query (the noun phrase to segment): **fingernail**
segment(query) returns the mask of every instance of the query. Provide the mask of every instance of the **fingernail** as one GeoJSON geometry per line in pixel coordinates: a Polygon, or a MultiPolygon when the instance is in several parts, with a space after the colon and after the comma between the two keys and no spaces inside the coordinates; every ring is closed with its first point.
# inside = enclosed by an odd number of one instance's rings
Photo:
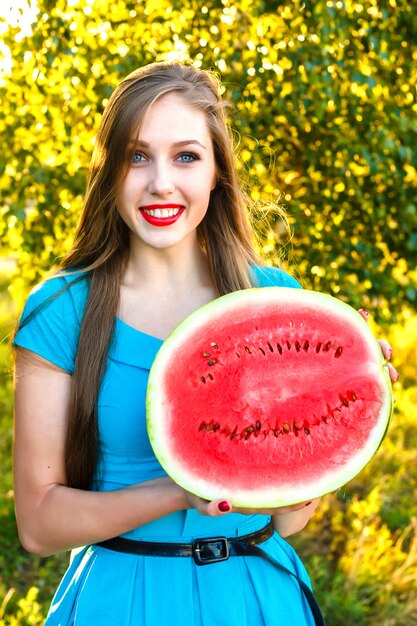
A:
{"type": "Polygon", "coordinates": [[[305,507],[306,507],[312,504],[312,501],[309,501],[305,503],[305,507]]]}
{"type": "Polygon", "coordinates": [[[362,308],[361,310],[360,308],[360,312],[367,316],[367,317],[369,316],[369,312],[366,310],[362,308]]]}
{"type": "Polygon", "coordinates": [[[399,378],[399,374],[394,368],[394,373],[393,371],[395,378],[394,382],[396,382],[399,378]]]}
{"type": "Polygon", "coordinates": [[[231,509],[231,508],[230,504],[226,501],[223,501],[219,503],[218,506],[219,511],[224,512],[230,511],[231,509]]]}

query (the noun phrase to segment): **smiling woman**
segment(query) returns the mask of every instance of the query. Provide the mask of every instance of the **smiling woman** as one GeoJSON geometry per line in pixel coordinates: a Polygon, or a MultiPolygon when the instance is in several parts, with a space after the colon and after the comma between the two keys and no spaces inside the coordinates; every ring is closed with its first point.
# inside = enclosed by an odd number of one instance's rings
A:
{"type": "Polygon", "coordinates": [[[164,96],[153,104],[146,115],[146,122],[141,126],[130,168],[122,184],[116,200],[119,213],[131,231],[130,240],[131,251],[137,250],[137,259],[142,255],[144,247],[171,248],[176,245],[175,253],[179,254],[178,246],[184,247],[191,244],[194,248],[197,237],[197,228],[202,221],[208,209],[211,193],[216,183],[216,169],[212,142],[204,113],[189,105],[183,96],[173,93],[164,96]]]}
{"type": "Polygon", "coordinates": [[[150,367],[164,339],[187,315],[221,295],[253,286],[299,287],[297,281],[278,269],[262,267],[253,247],[246,211],[248,203],[238,180],[233,147],[217,80],[211,73],[176,63],[153,64],[132,73],[116,88],[105,109],[94,150],[83,210],[72,249],[56,275],[41,285],[30,295],[14,340],[16,350],[15,435],[15,495],[20,540],[29,551],[43,555],[79,547],[56,594],[45,625],[50,626],[110,626],[219,625],[310,626],[324,623],[311,591],[308,576],[298,557],[283,538],[303,528],[315,509],[317,501],[279,508],[240,509],[222,498],[208,502],[190,493],[167,476],[153,453],[146,428],[145,399],[150,367]]]}

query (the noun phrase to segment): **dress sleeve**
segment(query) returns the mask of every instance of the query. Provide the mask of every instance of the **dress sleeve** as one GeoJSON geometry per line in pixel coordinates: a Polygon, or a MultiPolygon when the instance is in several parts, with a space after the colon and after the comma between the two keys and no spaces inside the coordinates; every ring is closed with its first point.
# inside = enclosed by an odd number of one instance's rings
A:
{"type": "Polygon", "coordinates": [[[31,292],[24,308],[14,340],[13,345],[28,349],[71,374],[73,373],[82,318],[87,297],[87,282],[84,278],[77,280],[80,276],[72,275],[65,277],[55,277],[47,280],[39,285],[31,292]]]}
{"type": "Polygon", "coordinates": [[[289,274],[278,268],[267,266],[252,266],[252,274],[254,278],[255,286],[260,287],[268,287],[272,286],[296,288],[302,288],[299,282],[289,274]]]}

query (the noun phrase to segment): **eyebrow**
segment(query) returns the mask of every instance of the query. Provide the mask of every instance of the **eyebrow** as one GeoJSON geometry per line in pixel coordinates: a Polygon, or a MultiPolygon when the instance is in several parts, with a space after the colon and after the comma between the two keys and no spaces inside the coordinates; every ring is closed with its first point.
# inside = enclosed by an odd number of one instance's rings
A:
{"type": "MultiPolygon", "coordinates": [[[[172,147],[180,147],[188,145],[192,145],[194,144],[199,146],[206,150],[207,149],[202,143],[195,139],[187,139],[185,140],[177,141],[172,144],[172,147]]],[[[133,143],[138,146],[149,148],[151,145],[147,142],[142,141],[138,139],[136,139],[133,143]]]]}

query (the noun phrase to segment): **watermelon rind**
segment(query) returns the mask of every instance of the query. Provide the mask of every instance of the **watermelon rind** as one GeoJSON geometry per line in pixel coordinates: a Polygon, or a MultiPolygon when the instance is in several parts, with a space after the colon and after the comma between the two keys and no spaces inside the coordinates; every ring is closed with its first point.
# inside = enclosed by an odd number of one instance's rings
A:
{"type": "MultiPolygon", "coordinates": [[[[148,435],[154,452],[162,467],[173,480],[188,491],[208,500],[227,499],[236,507],[258,508],[287,506],[318,497],[337,490],[361,472],[377,451],[386,433],[393,406],[391,383],[386,362],[379,344],[368,325],[361,315],[346,303],[329,295],[313,291],[281,287],[265,287],[248,289],[227,294],[205,305],[192,313],[178,325],[163,343],[155,358],[149,377],[146,402],[148,435]],[[243,485],[229,489],[227,482],[195,475],[172,450],[172,440],[167,428],[170,405],[168,398],[162,392],[167,371],[175,375],[175,358],[184,342],[196,332],[214,320],[219,319],[230,311],[237,317],[249,310],[261,311],[272,304],[278,307],[283,303],[290,303],[296,309],[317,310],[327,316],[331,315],[346,323],[360,337],[367,349],[367,371],[379,385],[381,396],[381,406],[376,424],[361,448],[352,453],[349,459],[340,467],[324,473],[320,479],[309,480],[308,475],[297,483],[292,482],[270,486],[258,485],[256,489],[243,485]]],[[[180,380],[177,393],[181,393],[180,380]]]]}

